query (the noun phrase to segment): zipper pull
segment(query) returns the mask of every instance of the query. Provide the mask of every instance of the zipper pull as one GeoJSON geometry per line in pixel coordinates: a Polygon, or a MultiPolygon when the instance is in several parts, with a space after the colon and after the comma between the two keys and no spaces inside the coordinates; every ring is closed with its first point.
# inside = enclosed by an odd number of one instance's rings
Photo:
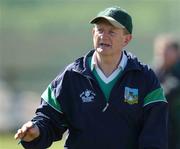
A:
{"type": "Polygon", "coordinates": [[[107,102],[105,107],[103,108],[102,112],[105,112],[107,109],[109,105],[109,103],[107,102]]]}

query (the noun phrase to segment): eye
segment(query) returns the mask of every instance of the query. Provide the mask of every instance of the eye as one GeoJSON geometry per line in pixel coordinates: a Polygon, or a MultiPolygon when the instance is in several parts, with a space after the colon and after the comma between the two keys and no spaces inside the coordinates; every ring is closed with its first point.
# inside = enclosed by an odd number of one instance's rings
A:
{"type": "Polygon", "coordinates": [[[98,33],[103,33],[103,29],[101,28],[97,28],[98,33]]]}
{"type": "Polygon", "coordinates": [[[112,36],[116,35],[116,32],[114,31],[109,31],[109,34],[112,36]]]}

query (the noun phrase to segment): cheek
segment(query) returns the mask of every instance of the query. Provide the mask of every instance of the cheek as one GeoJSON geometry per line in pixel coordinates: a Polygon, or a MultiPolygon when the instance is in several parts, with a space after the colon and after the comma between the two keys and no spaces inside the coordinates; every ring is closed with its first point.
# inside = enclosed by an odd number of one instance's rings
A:
{"type": "Polygon", "coordinates": [[[97,48],[98,42],[98,36],[94,34],[93,36],[93,40],[94,48],[97,48]]]}
{"type": "Polygon", "coordinates": [[[176,62],[177,58],[177,54],[173,52],[165,52],[164,59],[167,63],[172,64],[176,62]]]}
{"type": "Polygon", "coordinates": [[[125,43],[121,40],[118,39],[114,40],[113,41],[113,45],[116,47],[123,47],[123,43],[125,43]]]}
{"type": "Polygon", "coordinates": [[[173,59],[176,57],[176,53],[172,51],[168,50],[166,52],[165,50],[165,54],[164,52],[166,58],[173,59]]]}
{"type": "Polygon", "coordinates": [[[94,34],[93,38],[94,42],[98,42],[99,38],[100,39],[98,35],[96,34],[94,34]]]}

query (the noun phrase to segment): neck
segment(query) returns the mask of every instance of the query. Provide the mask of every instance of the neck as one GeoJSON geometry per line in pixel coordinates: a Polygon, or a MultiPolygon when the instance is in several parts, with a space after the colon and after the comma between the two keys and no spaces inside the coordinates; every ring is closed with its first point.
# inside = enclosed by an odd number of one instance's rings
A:
{"type": "Polygon", "coordinates": [[[103,54],[103,56],[98,53],[96,53],[97,62],[99,67],[103,72],[106,77],[110,76],[113,72],[115,70],[116,70],[120,62],[122,55],[122,51],[120,51],[119,54],[118,54],[114,56],[104,56],[103,54]]]}

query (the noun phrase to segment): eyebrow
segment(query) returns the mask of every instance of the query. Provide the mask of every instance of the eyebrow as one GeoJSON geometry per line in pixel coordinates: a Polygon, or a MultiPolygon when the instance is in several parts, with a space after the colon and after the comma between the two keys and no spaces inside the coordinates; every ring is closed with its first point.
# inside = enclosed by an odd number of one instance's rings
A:
{"type": "MultiPolygon", "coordinates": [[[[112,24],[110,29],[113,30],[119,30],[121,29],[114,26],[112,24]]],[[[95,28],[101,28],[101,25],[99,24],[95,24],[95,28]]]]}

